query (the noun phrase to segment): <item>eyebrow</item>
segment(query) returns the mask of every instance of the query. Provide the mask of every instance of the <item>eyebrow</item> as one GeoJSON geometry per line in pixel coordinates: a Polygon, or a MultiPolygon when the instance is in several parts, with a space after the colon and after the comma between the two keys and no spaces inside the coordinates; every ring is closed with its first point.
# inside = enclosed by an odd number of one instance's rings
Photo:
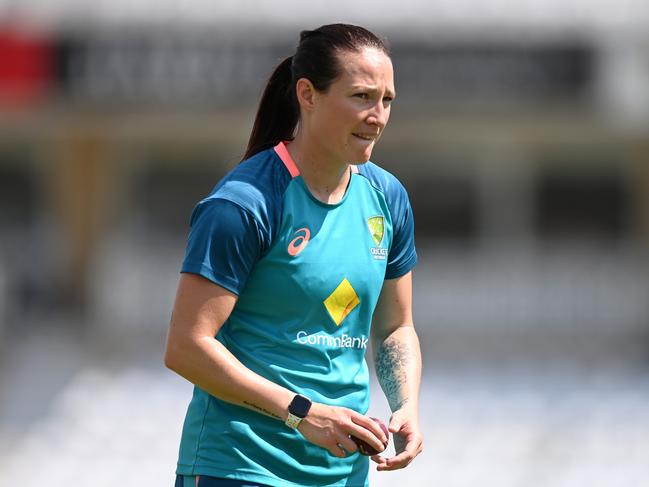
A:
{"type": "MultiPolygon", "coordinates": [[[[375,86],[365,85],[353,85],[353,90],[363,90],[375,92],[379,91],[375,86]]],[[[396,99],[396,94],[394,91],[390,90],[386,90],[386,94],[394,99],[395,97],[396,99]]]]}

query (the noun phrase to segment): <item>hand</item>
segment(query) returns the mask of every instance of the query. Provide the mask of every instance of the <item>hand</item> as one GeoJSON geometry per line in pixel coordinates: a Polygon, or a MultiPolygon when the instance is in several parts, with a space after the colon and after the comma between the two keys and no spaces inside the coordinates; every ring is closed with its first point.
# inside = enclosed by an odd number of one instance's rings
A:
{"type": "Polygon", "coordinates": [[[299,425],[298,429],[307,440],[326,449],[334,456],[344,458],[348,452],[352,453],[357,451],[358,447],[350,437],[351,434],[364,441],[379,451],[383,450],[387,440],[386,436],[376,422],[368,417],[346,408],[326,405],[319,403],[313,403],[308,414],[299,425]]]}
{"type": "Polygon", "coordinates": [[[372,456],[371,459],[378,464],[377,471],[386,471],[402,469],[411,463],[414,458],[423,450],[423,439],[420,431],[417,412],[405,408],[395,411],[392,415],[388,429],[392,434],[395,447],[395,456],[391,458],[385,458],[379,455],[372,456]]]}

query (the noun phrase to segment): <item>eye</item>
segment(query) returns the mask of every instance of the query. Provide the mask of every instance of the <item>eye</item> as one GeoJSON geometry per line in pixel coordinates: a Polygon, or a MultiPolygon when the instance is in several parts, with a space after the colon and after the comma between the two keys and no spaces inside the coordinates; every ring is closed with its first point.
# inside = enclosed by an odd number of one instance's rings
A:
{"type": "Polygon", "coordinates": [[[394,99],[394,98],[390,96],[387,96],[383,98],[383,102],[387,104],[391,104],[394,99]]]}
{"type": "Polygon", "coordinates": [[[353,95],[353,96],[363,100],[368,100],[369,98],[369,94],[367,93],[357,93],[353,95]]]}

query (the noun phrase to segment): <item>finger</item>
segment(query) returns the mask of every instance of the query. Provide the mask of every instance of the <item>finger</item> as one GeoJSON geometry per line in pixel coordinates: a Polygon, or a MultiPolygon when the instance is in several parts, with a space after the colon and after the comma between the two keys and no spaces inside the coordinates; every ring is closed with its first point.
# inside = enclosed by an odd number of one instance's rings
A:
{"type": "Polygon", "coordinates": [[[378,466],[377,469],[383,471],[400,469],[406,467],[416,457],[418,449],[412,445],[408,445],[408,448],[394,457],[386,459],[385,463],[378,466]]]}
{"type": "Polygon", "coordinates": [[[385,464],[386,460],[385,458],[379,455],[374,455],[370,457],[371,460],[380,465],[383,464],[385,464]]]}
{"type": "Polygon", "coordinates": [[[388,429],[391,433],[395,433],[401,430],[402,427],[405,422],[405,418],[402,418],[398,415],[393,415],[390,420],[389,424],[388,429]]]}
{"type": "Polygon", "coordinates": [[[343,448],[345,450],[350,453],[354,453],[358,450],[358,446],[356,444],[350,437],[346,436],[341,436],[338,440],[338,446],[343,448]]]}
{"type": "Polygon", "coordinates": [[[359,414],[352,416],[351,418],[354,423],[362,427],[371,431],[380,440],[385,443],[388,439],[382,429],[376,421],[370,417],[359,414]]]}
{"type": "MultiPolygon", "coordinates": [[[[382,429],[377,422],[370,418],[359,414],[351,417],[353,423],[362,427],[367,430],[370,430],[379,441],[384,445],[386,444],[388,440],[385,434],[382,429]]],[[[381,450],[381,448],[378,449],[381,450]]]]}
{"type": "Polygon", "coordinates": [[[343,447],[338,443],[333,446],[329,448],[328,447],[328,451],[333,455],[339,458],[345,458],[347,455],[347,453],[343,447]]]}
{"type": "Polygon", "coordinates": [[[353,424],[349,428],[349,434],[353,436],[366,443],[377,451],[380,452],[384,451],[387,447],[387,441],[383,442],[371,431],[361,426],[353,424]]]}
{"type": "Polygon", "coordinates": [[[413,459],[410,455],[406,455],[405,452],[390,459],[386,459],[384,463],[377,466],[377,470],[382,471],[391,471],[401,469],[407,466],[413,459]]]}

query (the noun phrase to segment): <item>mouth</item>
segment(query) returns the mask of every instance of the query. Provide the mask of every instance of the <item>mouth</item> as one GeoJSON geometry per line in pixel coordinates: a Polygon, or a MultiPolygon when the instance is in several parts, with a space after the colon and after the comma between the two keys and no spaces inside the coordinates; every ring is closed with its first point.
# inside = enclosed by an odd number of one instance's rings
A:
{"type": "Polygon", "coordinates": [[[367,141],[374,141],[378,138],[378,134],[370,134],[352,133],[353,136],[362,140],[367,141]]]}

